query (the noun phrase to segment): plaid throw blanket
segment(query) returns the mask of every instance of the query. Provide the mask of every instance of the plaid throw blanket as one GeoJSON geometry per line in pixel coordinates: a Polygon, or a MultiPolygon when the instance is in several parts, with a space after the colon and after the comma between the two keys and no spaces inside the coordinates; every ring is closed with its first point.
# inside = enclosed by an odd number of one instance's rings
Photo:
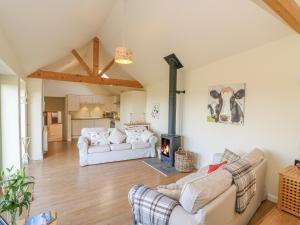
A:
{"type": "Polygon", "coordinates": [[[236,202],[236,212],[239,213],[243,213],[246,209],[252,198],[255,194],[256,190],[256,175],[252,167],[247,161],[243,159],[240,159],[230,164],[224,166],[223,169],[224,169],[228,171],[232,174],[234,183],[237,187],[236,202]]]}
{"type": "Polygon", "coordinates": [[[139,184],[134,186],[133,186],[129,192],[128,198],[130,203],[132,207],[133,219],[133,225],[168,225],[169,219],[172,211],[179,203],[176,201],[143,185],[139,184]]]}

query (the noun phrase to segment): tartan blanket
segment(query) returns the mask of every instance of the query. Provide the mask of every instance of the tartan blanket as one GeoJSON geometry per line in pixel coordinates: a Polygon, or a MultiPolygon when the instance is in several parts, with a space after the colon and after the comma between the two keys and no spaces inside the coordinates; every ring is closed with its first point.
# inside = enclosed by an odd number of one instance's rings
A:
{"type": "Polygon", "coordinates": [[[133,219],[133,225],[168,225],[169,220],[172,210],[180,203],[152,189],[141,184],[137,184],[131,188],[128,195],[129,201],[132,207],[133,219]]]}
{"type": "Polygon", "coordinates": [[[233,181],[236,186],[237,186],[236,201],[236,212],[241,214],[245,211],[248,205],[255,194],[256,190],[256,175],[252,167],[249,163],[249,162],[243,159],[240,159],[230,164],[224,166],[223,168],[231,173],[233,177],[233,181]]]}

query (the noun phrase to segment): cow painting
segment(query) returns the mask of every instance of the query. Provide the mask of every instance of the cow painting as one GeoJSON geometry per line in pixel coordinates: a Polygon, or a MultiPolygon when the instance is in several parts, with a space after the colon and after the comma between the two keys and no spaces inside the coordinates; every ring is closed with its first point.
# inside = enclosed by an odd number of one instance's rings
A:
{"type": "Polygon", "coordinates": [[[210,87],[209,90],[208,116],[207,119],[210,122],[222,123],[237,124],[243,124],[244,120],[244,110],[245,88],[245,84],[233,84],[235,85],[222,86],[218,86],[210,87]]]}

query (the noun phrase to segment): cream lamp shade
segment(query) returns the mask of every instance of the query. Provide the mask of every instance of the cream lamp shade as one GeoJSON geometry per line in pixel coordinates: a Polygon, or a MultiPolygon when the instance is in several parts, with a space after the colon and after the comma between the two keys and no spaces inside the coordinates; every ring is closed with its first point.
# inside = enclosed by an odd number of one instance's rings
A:
{"type": "Polygon", "coordinates": [[[119,64],[130,64],[134,61],[132,61],[132,57],[133,55],[131,50],[125,47],[117,47],[115,51],[115,62],[119,64]]]}

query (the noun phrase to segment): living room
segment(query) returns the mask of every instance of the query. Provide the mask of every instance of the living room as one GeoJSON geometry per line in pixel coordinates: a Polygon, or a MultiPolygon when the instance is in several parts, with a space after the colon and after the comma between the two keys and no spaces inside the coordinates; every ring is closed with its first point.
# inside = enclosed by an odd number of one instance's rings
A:
{"type": "MultiPolygon", "coordinates": [[[[101,1],[88,1],[84,3],[80,1],[65,1],[59,4],[51,1],[41,3],[29,2],[4,1],[0,3],[1,145],[1,168],[25,169],[28,176],[34,176],[33,199],[29,199],[30,209],[25,217],[37,215],[50,210],[55,224],[188,224],[193,225],[238,224],[243,225],[286,224],[299,225],[300,207],[299,195],[300,171],[295,165],[300,156],[298,111],[300,106],[297,100],[300,96],[300,27],[300,2],[279,0],[227,1],[135,1],[131,0],[101,1]],[[169,214],[161,221],[147,220],[148,212],[139,196],[133,195],[132,190],[138,191],[138,187],[164,199],[156,204],[169,203],[169,214]],[[240,186],[229,167],[242,160],[250,171],[248,175],[253,182],[245,193],[249,194],[245,208],[238,207],[237,202],[242,199],[234,188],[240,186]],[[43,138],[44,125],[60,124],[61,139],[48,140],[43,138]],[[120,46],[125,47],[122,57],[130,60],[130,64],[118,63],[116,50],[120,46]],[[221,167],[208,175],[207,165],[221,167]],[[136,143],[133,139],[143,139],[143,145],[136,143]],[[229,152],[235,156],[235,161],[226,156],[229,152]],[[52,103],[63,98],[64,104],[52,103]],[[97,143],[92,145],[93,134],[97,143]],[[57,112],[62,112],[62,120],[58,116],[57,112]],[[289,192],[285,198],[286,184],[289,192]]],[[[150,215],[158,217],[157,208],[153,207],[150,215]]],[[[8,180],[1,176],[4,187],[8,180]]],[[[6,218],[7,211],[3,211],[2,216],[6,218]]]]}

